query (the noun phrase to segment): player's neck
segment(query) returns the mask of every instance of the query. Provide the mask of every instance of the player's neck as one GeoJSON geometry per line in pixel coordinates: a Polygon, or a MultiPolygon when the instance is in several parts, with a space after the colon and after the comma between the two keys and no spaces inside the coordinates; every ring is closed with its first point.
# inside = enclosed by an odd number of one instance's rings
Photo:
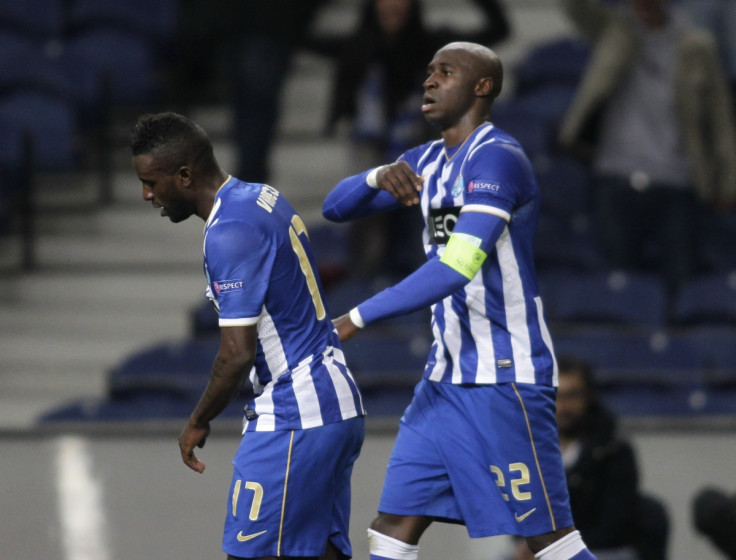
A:
{"type": "Polygon", "coordinates": [[[454,126],[442,131],[442,137],[446,147],[451,148],[461,145],[463,143],[481,126],[490,122],[484,119],[480,121],[477,120],[461,122],[454,126]]]}
{"type": "Polygon", "coordinates": [[[208,219],[212,210],[217,193],[232,176],[220,169],[218,173],[209,178],[205,182],[205,186],[199,195],[196,214],[205,221],[208,219]]]}

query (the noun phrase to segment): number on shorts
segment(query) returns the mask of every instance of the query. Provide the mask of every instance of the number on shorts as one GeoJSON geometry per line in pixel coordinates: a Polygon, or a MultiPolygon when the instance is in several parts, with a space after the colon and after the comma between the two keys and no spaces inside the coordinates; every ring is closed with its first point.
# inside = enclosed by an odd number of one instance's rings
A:
{"type": "MultiPolygon", "coordinates": [[[[521,487],[530,483],[530,475],[528,467],[524,463],[518,462],[516,463],[511,463],[508,468],[510,481],[511,493],[515,500],[520,501],[525,501],[532,498],[531,492],[527,491],[523,491],[521,487]]],[[[495,477],[497,486],[501,489],[501,494],[504,500],[509,501],[509,496],[504,490],[506,487],[506,477],[502,469],[492,464],[489,468],[495,477]]]]}
{"type": "MultiPolygon", "coordinates": [[[[259,483],[248,481],[246,481],[244,487],[254,492],[249,513],[249,520],[254,521],[258,519],[263,495],[263,488],[259,483]]],[[[242,484],[242,480],[237,480],[234,486],[232,498],[232,507],[233,517],[237,516],[237,507],[242,484]]]]}
{"type": "Polygon", "coordinates": [[[301,269],[305,277],[310,294],[315,308],[317,319],[321,320],[325,318],[326,312],[318,286],[315,275],[300,239],[299,235],[306,232],[306,226],[300,217],[295,214],[292,218],[289,233],[293,249],[298,257],[301,269]]]}

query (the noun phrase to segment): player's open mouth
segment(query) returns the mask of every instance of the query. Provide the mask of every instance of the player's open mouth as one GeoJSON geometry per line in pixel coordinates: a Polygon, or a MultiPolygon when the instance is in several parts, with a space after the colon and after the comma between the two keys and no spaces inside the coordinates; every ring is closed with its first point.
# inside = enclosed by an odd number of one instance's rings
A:
{"type": "Polygon", "coordinates": [[[422,112],[425,112],[431,109],[432,105],[433,105],[437,102],[431,97],[426,95],[423,98],[423,103],[421,107],[422,112]]]}

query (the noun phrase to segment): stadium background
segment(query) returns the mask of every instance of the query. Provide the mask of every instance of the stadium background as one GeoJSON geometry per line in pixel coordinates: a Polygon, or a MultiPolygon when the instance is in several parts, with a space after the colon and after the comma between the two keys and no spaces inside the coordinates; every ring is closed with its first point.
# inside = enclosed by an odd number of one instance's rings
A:
{"type": "MultiPolygon", "coordinates": [[[[130,113],[122,112],[113,124],[111,201],[98,202],[99,174],[89,171],[41,172],[34,175],[36,205],[34,267],[24,270],[21,236],[12,231],[0,240],[0,438],[4,450],[0,483],[0,559],[121,560],[144,558],[218,557],[222,515],[231,458],[238,440],[237,419],[219,420],[201,458],[208,464],[207,474],[200,478],[181,465],[176,447],[177,421],[90,423],[78,426],[38,424],[39,416],[70,403],[93,403],[107,395],[110,370],[131,354],[155,343],[180,340],[190,334],[192,309],[199,304],[203,286],[201,274],[201,223],[192,221],[173,227],[140,202],[140,189],[131,169],[126,143],[130,113]]],[[[690,497],[702,484],[711,483],[731,489],[736,458],[736,436],[732,417],[683,419],[624,418],[624,429],[632,438],[640,460],[644,488],[663,498],[672,520],[670,560],[716,559],[720,556],[691,530],[690,497]]],[[[278,137],[272,154],[273,184],[286,195],[311,227],[320,223],[319,208],[325,193],[346,171],[347,148],[342,140],[320,137],[331,71],[328,63],[312,54],[298,53],[284,91],[278,137]]],[[[377,416],[370,420],[368,440],[356,467],[352,530],[356,558],[368,557],[364,531],[374,512],[397,418],[377,416]]],[[[496,49],[510,70],[536,42],[572,33],[568,24],[550,0],[508,0],[505,4],[512,22],[512,38],[496,49]]],[[[428,560],[452,557],[489,560],[501,558],[507,544],[505,539],[470,541],[461,527],[435,526],[422,542],[422,557],[428,560]]],[[[228,106],[205,105],[190,114],[212,134],[222,165],[232,169],[233,151],[227,136],[228,106]]],[[[429,24],[449,21],[473,27],[475,8],[465,0],[426,0],[429,24]]],[[[317,26],[349,29],[358,0],[334,0],[321,11],[317,26]]],[[[509,72],[506,90],[513,90],[513,75],[509,72]]]]}

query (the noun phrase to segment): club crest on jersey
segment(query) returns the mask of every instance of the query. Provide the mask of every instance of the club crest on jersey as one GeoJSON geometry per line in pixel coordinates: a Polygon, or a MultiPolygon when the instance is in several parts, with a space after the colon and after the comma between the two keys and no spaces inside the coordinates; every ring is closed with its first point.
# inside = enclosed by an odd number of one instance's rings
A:
{"type": "Polygon", "coordinates": [[[458,176],[452,188],[451,192],[452,196],[456,198],[461,195],[464,189],[464,183],[462,175],[458,175],[458,176]]]}
{"type": "Polygon", "coordinates": [[[242,290],[244,286],[244,282],[239,280],[224,280],[226,281],[214,282],[213,285],[214,290],[218,295],[221,294],[228,293],[242,290]]]}

